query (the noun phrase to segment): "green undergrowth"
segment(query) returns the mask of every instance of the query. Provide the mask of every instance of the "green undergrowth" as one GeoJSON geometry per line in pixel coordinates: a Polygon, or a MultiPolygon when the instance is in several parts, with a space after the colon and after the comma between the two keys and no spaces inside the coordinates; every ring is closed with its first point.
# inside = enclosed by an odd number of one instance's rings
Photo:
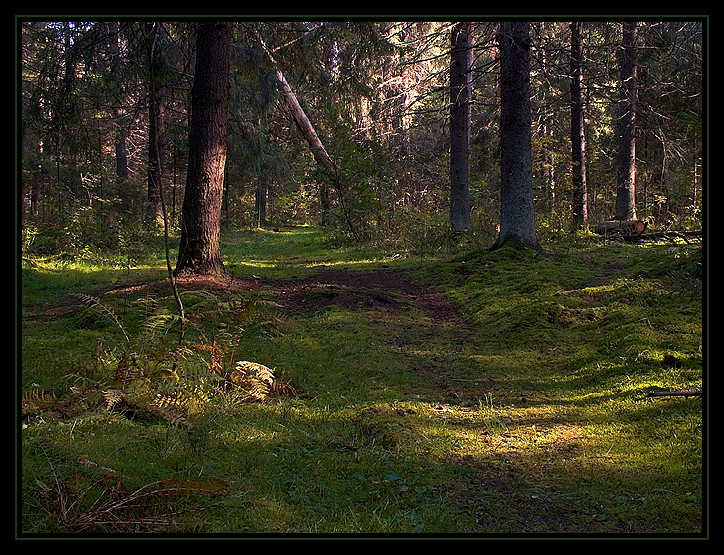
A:
{"type": "Polygon", "coordinates": [[[694,534],[702,532],[702,400],[694,397],[646,397],[652,391],[702,388],[702,312],[701,255],[696,246],[628,245],[582,236],[547,245],[545,255],[510,245],[498,250],[461,251],[432,260],[364,247],[332,248],[319,229],[303,227],[226,233],[221,244],[225,264],[234,278],[261,280],[257,289],[181,288],[187,315],[183,357],[177,349],[179,327],[162,260],[153,255],[126,269],[80,262],[62,267],[50,258],[23,267],[22,387],[26,413],[22,422],[22,530],[27,533],[82,532],[510,534],[694,534]],[[308,280],[324,267],[353,271],[399,271],[420,286],[414,292],[391,276],[384,286],[327,284],[323,296],[308,280]],[[241,395],[232,377],[236,361],[253,361],[272,369],[281,389],[260,400],[241,395]],[[139,402],[158,392],[174,392],[183,402],[162,404],[175,418],[139,402]],[[124,391],[124,403],[108,404],[107,390],[124,391]],[[108,518],[106,506],[118,506],[119,519],[108,518]]]}

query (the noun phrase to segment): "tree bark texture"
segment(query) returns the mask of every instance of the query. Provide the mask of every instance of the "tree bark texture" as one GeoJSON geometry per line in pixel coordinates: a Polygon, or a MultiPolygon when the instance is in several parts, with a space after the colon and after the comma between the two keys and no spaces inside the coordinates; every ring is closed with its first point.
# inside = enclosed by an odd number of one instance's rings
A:
{"type": "Polygon", "coordinates": [[[617,192],[615,210],[615,219],[636,219],[635,184],[636,163],[635,165],[636,147],[635,135],[636,123],[637,97],[637,52],[636,39],[637,31],[635,22],[623,22],[623,40],[620,61],[620,77],[621,95],[619,103],[618,148],[618,169],[617,192]]]}
{"type": "Polygon", "coordinates": [[[587,189],[586,176],[586,158],[585,135],[582,89],[583,77],[582,73],[583,51],[581,39],[582,22],[571,22],[571,51],[570,58],[571,80],[570,88],[571,100],[571,134],[573,195],[572,200],[573,216],[572,227],[574,231],[582,228],[587,229],[588,225],[587,189]]]}
{"type": "Polygon", "coordinates": [[[472,22],[459,22],[453,28],[451,34],[450,101],[450,217],[453,230],[457,232],[470,231],[469,162],[471,108],[472,92],[473,28],[472,22]]]}
{"type": "Polygon", "coordinates": [[[500,35],[500,71],[501,119],[500,123],[501,161],[500,233],[493,248],[498,248],[511,239],[537,250],[541,249],[535,231],[534,209],[532,183],[531,117],[530,96],[530,76],[529,71],[530,53],[529,22],[516,21],[503,23],[500,35]]]}
{"type": "Polygon", "coordinates": [[[149,56],[150,70],[149,97],[148,165],[148,202],[146,215],[147,220],[155,222],[158,226],[163,225],[163,212],[161,204],[161,189],[163,182],[163,169],[165,153],[165,115],[166,95],[163,71],[163,33],[162,22],[153,22],[151,32],[151,40],[149,56]]]}
{"type": "Polygon", "coordinates": [[[187,180],[182,210],[182,229],[176,273],[213,274],[225,273],[220,253],[219,238],[224,169],[226,156],[229,95],[229,68],[231,49],[231,24],[225,21],[198,25],[196,66],[192,91],[187,180]]]}

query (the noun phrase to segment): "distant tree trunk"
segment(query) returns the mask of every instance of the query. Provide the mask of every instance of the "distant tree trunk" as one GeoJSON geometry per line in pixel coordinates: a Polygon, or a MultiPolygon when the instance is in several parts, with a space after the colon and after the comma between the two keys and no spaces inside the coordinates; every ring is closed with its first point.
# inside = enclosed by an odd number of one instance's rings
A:
{"type": "Polygon", "coordinates": [[[121,63],[119,23],[116,21],[107,23],[107,31],[110,36],[110,53],[111,57],[110,70],[110,76],[113,81],[114,91],[113,107],[111,109],[111,114],[115,129],[114,149],[115,155],[116,179],[116,195],[123,200],[123,208],[129,208],[127,183],[129,175],[128,166],[128,154],[126,145],[127,131],[124,122],[122,104],[125,97],[121,80],[120,71],[121,63]]]}
{"type": "Polygon", "coordinates": [[[176,273],[213,274],[225,273],[219,246],[219,236],[224,169],[226,156],[229,92],[229,71],[232,24],[227,22],[199,24],[197,38],[196,67],[192,91],[191,120],[189,139],[188,170],[182,212],[182,228],[176,273]]]}
{"type": "Polygon", "coordinates": [[[160,21],[151,24],[151,34],[149,56],[150,75],[149,92],[149,121],[148,144],[148,204],[146,214],[147,220],[152,221],[159,225],[163,225],[163,212],[161,204],[161,189],[163,181],[163,170],[165,151],[165,115],[166,95],[163,71],[163,42],[164,36],[163,25],[160,21]]]}
{"type": "Polygon", "coordinates": [[[503,23],[500,35],[500,84],[501,106],[500,134],[501,148],[501,165],[500,232],[493,249],[498,248],[511,239],[537,250],[541,250],[535,230],[532,178],[530,81],[529,65],[530,53],[529,22],[515,21],[503,23]]]}
{"type": "Polygon", "coordinates": [[[329,194],[329,188],[326,183],[320,183],[319,188],[320,205],[321,215],[321,225],[324,226],[331,224],[331,204],[329,194]]]}
{"type": "Polygon", "coordinates": [[[573,196],[572,200],[573,216],[572,227],[574,231],[581,228],[587,229],[588,223],[585,142],[585,136],[582,87],[583,78],[582,73],[583,51],[581,38],[582,22],[571,22],[571,56],[570,60],[571,76],[570,92],[571,96],[571,136],[573,196]]]}
{"type": "Polygon", "coordinates": [[[451,33],[450,103],[450,217],[453,230],[457,232],[469,231],[470,227],[469,167],[470,123],[472,92],[473,26],[472,22],[460,22],[455,25],[451,33]]]}
{"type": "Polygon", "coordinates": [[[40,175],[38,178],[33,181],[31,189],[30,206],[30,212],[31,216],[35,218],[39,216],[40,192],[40,175]]]}
{"type": "Polygon", "coordinates": [[[30,205],[30,213],[33,218],[38,217],[39,213],[40,196],[41,182],[43,174],[42,171],[43,144],[42,139],[38,141],[38,155],[37,174],[33,180],[31,188],[30,205]]]}
{"type": "Polygon", "coordinates": [[[115,116],[118,126],[115,144],[116,174],[120,187],[127,181],[129,175],[128,166],[128,157],[126,145],[126,133],[120,121],[121,119],[120,110],[114,110],[115,116]]]}
{"type": "Polygon", "coordinates": [[[268,189],[268,175],[264,172],[258,176],[255,199],[255,205],[257,220],[257,227],[262,227],[266,225],[266,213],[268,189]]]}
{"type": "Polygon", "coordinates": [[[698,196],[697,192],[698,186],[699,177],[698,164],[699,154],[698,141],[694,137],[692,146],[693,160],[693,179],[692,202],[692,216],[696,209],[696,205],[698,196]]]}
{"type": "Polygon", "coordinates": [[[177,177],[177,154],[174,142],[173,157],[173,172],[172,195],[172,221],[175,226],[176,220],[176,207],[177,177]]]}
{"type": "Polygon", "coordinates": [[[635,184],[636,163],[635,165],[636,147],[635,135],[636,123],[637,95],[637,56],[636,37],[637,31],[635,22],[623,22],[623,40],[620,61],[621,97],[619,103],[618,149],[618,171],[617,192],[615,210],[615,219],[626,220],[636,219],[635,184]]]}
{"type": "MultiPolygon", "coordinates": [[[[547,173],[548,187],[550,194],[550,203],[551,213],[555,212],[556,202],[556,184],[555,161],[555,156],[551,147],[548,147],[544,152],[544,156],[547,173]]],[[[552,142],[554,136],[554,131],[552,126],[544,125],[544,135],[550,138],[552,142]]]]}

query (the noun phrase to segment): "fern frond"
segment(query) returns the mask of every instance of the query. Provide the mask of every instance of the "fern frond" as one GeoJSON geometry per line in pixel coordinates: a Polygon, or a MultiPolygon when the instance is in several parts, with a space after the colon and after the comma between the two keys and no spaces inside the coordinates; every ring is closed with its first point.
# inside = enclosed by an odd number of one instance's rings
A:
{"type": "Polygon", "coordinates": [[[98,308],[105,312],[122,332],[126,342],[130,343],[129,337],[124,328],[112,308],[103,303],[99,298],[81,293],[75,293],[70,295],[76,297],[77,297],[85,304],[91,308],[98,308]]]}
{"type": "Polygon", "coordinates": [[[173,325],[179,320],[179,316],[177,314],[167,313],[155,313],[148,317],[141,325],[142,331],[142,335],[146,341],[152,340],[155,337],[167,334],[173,325]]]}
{"type": "Polygon", "coordinates": [[[231,381],[240,389],[246,393],[247,397],[257,400],[262,400],[266,399],[270,392],[274,379],[273,371],[267,367],[258,363],[247,361],[238,361],[235,366],[234,370],[230,376],[231,381]]]}
{"type": "Polygon", "coordinates": [[[149,296],[140,297],[133,302],[140,306],[145,316],[149,316],[159,307],[159,302],[156,298],[149,296]]]}
{"type": "Polygon", "coordinates": [[[183,426],[187,429],[191,429],[192,425],[190,421],[181,414],[172,409],[163,407],[149,406],[147,410],[161,417],[175,427],[179,427],[183,426]]]}
{"type": "Polygon", "coordinates": [[[106,405],[106,409],[111,410],[118,404],[123,401],[124,401],[125,395],[123,391],[116,389],[108,389],[103,392],[103,397],[105,401],[106,405]]]}

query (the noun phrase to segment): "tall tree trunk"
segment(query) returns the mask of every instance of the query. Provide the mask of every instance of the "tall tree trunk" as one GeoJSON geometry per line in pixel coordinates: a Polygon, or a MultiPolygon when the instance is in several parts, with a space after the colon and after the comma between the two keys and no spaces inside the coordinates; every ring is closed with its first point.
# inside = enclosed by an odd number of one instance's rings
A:
{"type": "Polygon", "coordinates": [[[166,95],[163,70],[163,51],[164,31],[162,22],[155,22],[151,24],[151,32],[149,56],[150,77],[149,84],[149,121],[148,144],[148,202],[146,214],[147,220],[155,222],[159,226],[163,225],[163,212],[161,204],[161,188],[163,184],[163,171],[165,151],[165,115],[166,95]]]}
{"type": "Polygon", "coordinates": [[[451,34],[450,102],[450,216],[452,228],[456,232],[469,231],[470,227],[469,166],[470,126],[472,91],[473,28],[472,22],[459,22],[453,28],[451,34]]]}
{"type": "Polygon", "coordinates": [[[615,211],[615,218],[621,220],[636,219],[635,182],[636,163],[635,165],[636,147],[635,135],[636,125],[637,95],[637,52],[636,39],[637,31],[635,22],[623,22],[623,40],[620,61],[621,97],[619,102],[618,171],[617,191],[615,211]]]}
{"type": "Polygon", "coordinates": [[[191,118],[187,177],[182,212],[182,228],[176,273],[213,274],[225,273],[220,252],[219,239],[223,178],[226,155],[229,95],[229,71],[232,24],[226,21],[198,25],[196,67],[192,91],[191,118]]]}
{"type": "Polygon", "coordinates": [[[581,38],[582,22],[571,22],[571,55],[570,59],[571,79],[570,89],[571,99],[571,136],[573,196],[572,200],[573,216],[572,227],[574,231],[581,228],[588,229],[588,215],[587,198],[585,134],[582,89],[583,78],[582,73],[583,51],[581,38]]]}
{"type": "Polygon", "coordinates": [[[500,134],[501,148],[501,173],[500,230],[498,238],[493,248],[498,248],[511,239],[537,250],[542,250],[536,235],[532,183],[531,119],[530,96],[530,74],[529,69],[530,53],[529,22],[516,21],[503,23],[500,35],[500,84],[501,106],[500,134]]]}

